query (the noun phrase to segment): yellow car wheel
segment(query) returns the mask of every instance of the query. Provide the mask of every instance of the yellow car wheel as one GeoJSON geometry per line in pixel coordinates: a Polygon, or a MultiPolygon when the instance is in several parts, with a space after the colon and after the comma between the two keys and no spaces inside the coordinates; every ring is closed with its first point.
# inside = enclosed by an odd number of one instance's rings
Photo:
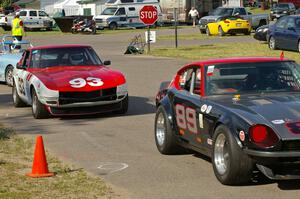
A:
{"type": "Polygon", "coordinates": [[[207,26],[206,30],[206,34],[207,36],[211,36],[211,34],[209,28],[207,26]]]}
{"type": "Polygon", "coordinates": [[[218,30],[219,36],[224,36],[225,34],[221,26],[219,26],[218,30]]]}

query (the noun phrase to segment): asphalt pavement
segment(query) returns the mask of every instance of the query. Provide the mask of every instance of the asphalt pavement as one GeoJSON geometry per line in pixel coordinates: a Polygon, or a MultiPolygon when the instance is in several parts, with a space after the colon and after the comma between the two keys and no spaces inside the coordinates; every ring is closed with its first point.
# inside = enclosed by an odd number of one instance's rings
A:
{"type": "MultiPolygon", "coordinates": [[[[253,183],[247,186],[223,186],[216,179],[209,159],[198,154],[175,155],[171,156],[162,155],[157,151],[154,140],[154,120],[155,114],[154,97],[161,81],[170,80],[178,69],[189,61],[185,60],[166,58],[160,58],[143,55],[124,55],[128,42],[136,33],[123,33],[125,34],[98,35],[94,36],[86,35],[63,35],[54,37],[47,35],[28,38],[35,44],[53,44],[72,43],[91,44],[103,60],[112,60],[111,68],[120,70],[126,75],[130,97],[129,112],[125,115],[104,114],[94,116],[53,118],[42,120],[33,120],[30,107],[20,108],[14,108],[12,104],[11,89],[5,85],[0,84],[0,123],[13,127],[22,135],[32,137],[38,134],[43,135],[46,149],[68,163],[72,163],[79,168],[83,168],[94,175],[102,177],[108,183],[112,185],[115,192],[120,194],[119,198],[147,199],[204,198],[209,199],[221,198],[225,199],[252,198],[250,199],[269,198],[275,199],[284,198],[300,198],[300,181],[271,181],[258,174],[253,183]]],[[[252,38],[230,37],[224,39],[216,38],[208,42],[235,42],[239,40],[243,42],[256,42],[252,38]]],[[[181,45],[201,45],[208,41],[187,40],[178,42],[181,45]]],[[[199,31],[191,28],[179,30],[179,34],[195,33],[199,31]]],[[[172,46],[174,41],[162,41],[153,46],[172,46]]],[[[161,30],[156,34],[169,34],[173,30],[161,30]]]]}

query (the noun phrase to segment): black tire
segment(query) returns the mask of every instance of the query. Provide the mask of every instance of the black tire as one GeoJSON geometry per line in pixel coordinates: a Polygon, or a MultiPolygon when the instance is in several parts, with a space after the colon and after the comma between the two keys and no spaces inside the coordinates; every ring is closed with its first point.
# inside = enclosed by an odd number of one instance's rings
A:
{"type": "Polygon", "coordinates": [[[251,33],[251,31],[247,31],[243,34],[248,35],[252,34],[251,33]]]}
{"type": "Polygon", "coordinates": [[[7,85],[11,87],[13,86],[13,66],[9,65],[9,67],[8,65],[5,71],[5,80],[7,85]]]}
{"type": "Polygon", "coordinates": [[[206,28],[205,30],[201,29],[199,29],[201,34],[206,34],[206,28]]]}
{"type": "Polygon", "coordinates": [[[120,110],[116,111],[114,111],[114,113],[119,114],[123,114],[127,113],[128,109],[129,100],[128,95],[122,100],[122,108],[120,110]]]}
{"type": "Polygon", "coordinates": [[[52,28],[50,27],[45,29],[47,30],[45,31],[52,31],[52,28]]]}
{"type": "Polygon", "coordinates": [[[12,27],[11,29],[11,26],[2,26],[3,30],[6,31],[11,31],[12,27]]]}
{"type": "Polygon", "coordinates": [[[13,103],[15,107],[24,107],[26,105],[19,96],[18,91],[17,93],[17,89],[15,83],[13,83],[12,90],[13,103]]]}
{"type": "Polygon", "coordinates": [[[206,34],[207,36],[211,36],[211,34],[209,28],[207,26],[206,30],[206,34]]]}
{"type": "Polygon", "coordinates": [[[32,113],[34,118],[37,119],[44,119],[49,117],[49,114],[45,107],[45,105],[44,105],[40,102],[36,93],[34,89],[33,89],[31,94],[32,98],[32,113]]]}
{"type": "Polygon", "coordinates": [[[268,45],[271,50],[276,50],[277,49],[276,42],[275,38],[274,38],[272,35],[269,39],[268,45]]]}
{"type": "Polygon", "coordinates": [[[254,165],[253,160],[246,154],[242,150],[238,145],[237,142],[228,128],[223,125],[219,125],[216,129],[213,136],[213,147],[212,160],[213,168],[215,175],[219,181],[223,184],[228,185],[237,185],[244,184],[250,181],[254,165]]]}
{"type": "Polygon", "coordinates": [[[154,134],[156,146],[160,153],[168,155],[181,153],[184,149],[182,147],[178,145],[175,135],[173,134],[171,126],[168,119],[167,114],[164,109],[163,106],[159,106],[156,112],[155,123],[155,127],[154,134]]]}
{"type": "Polygon", "coordinates": [[[218,29],[219,36],[224,36],[225,34],[221,26],[219,26],[218,29]]]}
{"type": "Polygon", "coordinates": [[[109,29],[112,30],[116,30],[117,28],[117,23],[115,22],[111,22],[109,25],[109,29]]]}

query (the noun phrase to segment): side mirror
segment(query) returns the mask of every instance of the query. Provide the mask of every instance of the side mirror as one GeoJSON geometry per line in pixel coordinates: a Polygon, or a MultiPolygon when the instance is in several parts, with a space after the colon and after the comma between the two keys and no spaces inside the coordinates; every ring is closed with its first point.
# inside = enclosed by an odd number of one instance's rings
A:
{"type": "Polygon", "coordinates": [[[111,61],[110,60],[106,60],[106,62],[105,60],[103,64],[106,65],[111,65],[111,61]]]}
{"type": "Polygon", "coordinates": [[[22,62],[18,62],[16,65],[16,67],[17,69],[26,70],[26,66],[24,66],[20,63],[22,62]]]}

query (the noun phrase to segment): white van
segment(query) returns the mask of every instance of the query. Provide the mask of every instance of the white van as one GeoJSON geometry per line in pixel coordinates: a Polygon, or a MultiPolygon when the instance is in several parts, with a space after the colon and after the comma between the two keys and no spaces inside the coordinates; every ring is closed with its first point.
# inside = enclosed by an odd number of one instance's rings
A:
{"type": "Polygon", "coordinates": [[[95,22],[96,20],[96,25],[98,29],[108,28],[113,30],[118,28],[119,27],[145,27],[145,24],[139,20],[139,12],[142,7],[146,5],[150,5],[155,6],[158,12],[158,19],[155,25],[161,25],[162,21],[162,13],[161,8],[158,1],[156,0],[108,0],[106,4],[105,3],[105,8],[101,14],[94,17],[95,22]]]}

